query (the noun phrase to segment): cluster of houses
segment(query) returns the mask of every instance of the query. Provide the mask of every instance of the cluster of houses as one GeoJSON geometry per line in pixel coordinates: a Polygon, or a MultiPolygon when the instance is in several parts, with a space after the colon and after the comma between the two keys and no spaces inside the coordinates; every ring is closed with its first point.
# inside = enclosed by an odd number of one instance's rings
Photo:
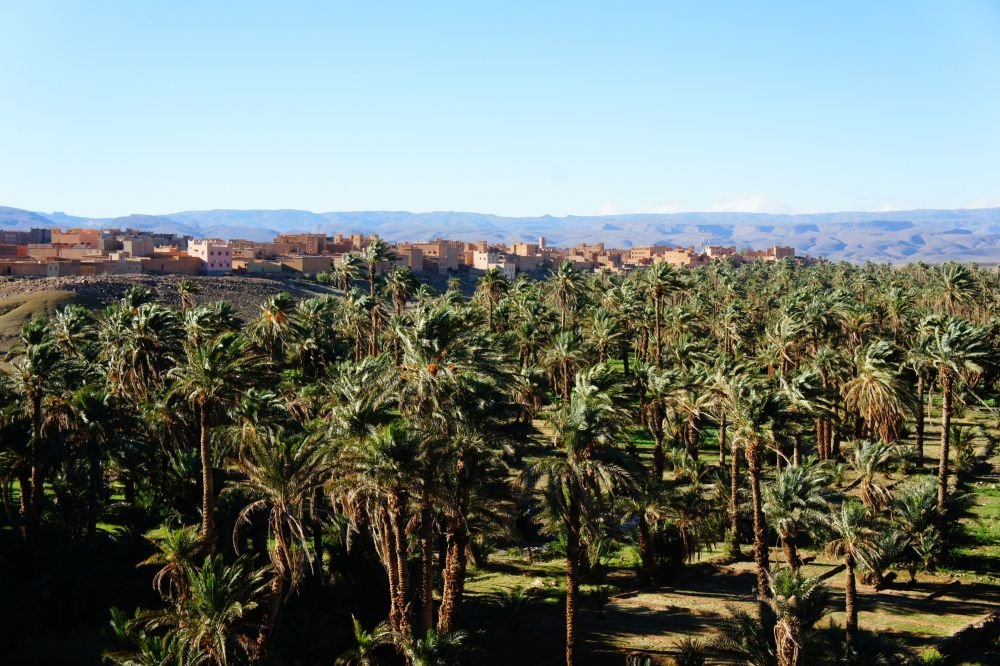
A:
{"type": "MultiPolygon", "coordinates": [[[[377,235],[357,234],[328,236],[314,233],[279,234],[270,242],[243,240],[195,239],[189,236],[124,229],[35,229],[28,231],[0,231],[0,275],[31,277],[142,273],[196,275],[223,275],[233,273],[268,275],[287,273],[314,274],[330,271],[346,253],[362,253],[377,235]]],[[[765,250],[738,250],[734,247],[706,246],[702,251],[658,245],[625,249],[607,248],[601,243],[564,248],[549,247],[543,236],[535,243],[491,244],[486,241],[470,242],[440,239],[426,242],[403,242],[392,244],[396,265],[405,265],[415,272],[448,275],[466,267],[480,272],[495,268],[512,280],[519,273],[531,273],[568,261],[581,270],[607,269],[619,273],[661,262],[692,268],[722,259],[737,262],[758,260],[771,261],[796,257],[793,247],[774,246],[765,250]]]]}

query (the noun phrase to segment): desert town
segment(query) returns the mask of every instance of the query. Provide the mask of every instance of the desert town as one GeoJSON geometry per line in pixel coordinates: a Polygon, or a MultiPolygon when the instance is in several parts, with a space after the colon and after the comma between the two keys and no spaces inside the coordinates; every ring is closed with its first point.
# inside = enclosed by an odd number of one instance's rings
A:
{"type": "MultiPolygon", "coordinates": [[[[278,234],[270,243],[245,240],[202,239],[147,231],[90,228],[58,229],[33,228],[29,231],[0,231],[0,275],[22,277],[88,276],[106,274],[160,274],[205,275],[246,274],[261,276],[287,274],[315,275],[332,270],[348,254],[362,253],[377,236],[358,234],[328,236],[316,233],[278,234]]],[[[388,264],[408,266],[413,272],[446,275],[465,267],[477,271],[496,269],[512,280],[518,273],[534,273],[568,260],[579,270],[623,272],[660,262],[691,268],[724,259],[738,263],[757,260],[770,261],[796,257],[794,248],[776,245],[763,250],[741,249],[731,246],[707,245],[700,250],[657,245],[624,249],[608,248],[602,243],[564,248],[549,247],[543,236],[534,243],[520,242],[509,245],[441,239],[424,242],[402,242],[389,245],[395,258],[388,264]]]]}

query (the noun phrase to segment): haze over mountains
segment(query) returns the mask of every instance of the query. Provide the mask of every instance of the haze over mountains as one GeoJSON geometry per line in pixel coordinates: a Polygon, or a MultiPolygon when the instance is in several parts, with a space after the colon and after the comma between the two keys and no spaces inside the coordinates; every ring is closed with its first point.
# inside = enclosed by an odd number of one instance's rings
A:
{"type": "Polygon", "coordinates": [[[551,217],[509,217],[467,212],[435,212],[423,213],[372,211],[315,213],[301,210],[231,210],[187,211],[162,215],[133,215],[116,218],[88,218],[59,212],[47,213],[0,207],[0,229],[27,229],[31,227],[114,227],[189,234],[196,237],[240,238],[263,241],[283,232],[376,233],[389,241],[422,240],[438,237],[472,241],[483,239],[495,242],[535,241],[541,235],[554,247],[601,242],[612,248],[657,244],[701,247],[704,243],[760,248],[775,244],[795,246],[797,253],[855,262],[965,261],[1000,263],[1000,208],[871,212],[845,212],[790,215],[761,213],[707,212],[551,217]]]}

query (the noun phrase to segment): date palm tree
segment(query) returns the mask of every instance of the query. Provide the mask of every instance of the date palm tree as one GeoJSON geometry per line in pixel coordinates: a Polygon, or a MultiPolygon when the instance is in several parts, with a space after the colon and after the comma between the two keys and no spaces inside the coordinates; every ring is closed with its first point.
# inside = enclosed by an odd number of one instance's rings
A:
{"type": "Polygon", "coordinates": [[[643,420],[654,441],[651,474],[654,479],[662,479],[664,464],[664,452],[663,443],[666,433],[666,424],[669,414],[680,399],[683,388],[680,373],[673,369],[660,369],[651,365],[641,377],[645,396],[645,403],[642,409],[643,420]]]}
{"type": "Polygon", "coordinates": [[[856,567],[860,564],[868,568],[872,567],[876,546],[876,534],[871,525],[871,520],[864,506],[855,500],[847,500],[841,505],[840,509],[832,513],[829,524],[833,535],[826,548],[833,556],[842,557],[846,567],[845,586],[845,636],[848,646],[853,643],[858,627],[856,567]]]}
{"type": "Polygon", "coordinates": [[[661,337],[662,333],[662,317],[664,302],[668,296],[680,287],[680,279],[675,268],[664,260],[654,264],[645,271],[644,278],[648,289],[653,301],[654,309],[654,343],[655,355],[654,362],[657,367],[662,367],[661,337]]]}
{"type": "Polygon", "coordinates": [[[821,583],[819,577],[804,577],[796,570],[785,568],[772,574],[770,583],[772,593],[771,604],[776,620],[774,631],[775,649],[778,666],[798,666],[810,663],[803,648],[805,642],[803,634],[825,614],[829,596],[828,590],[821,583]]]}
{"type": "Polygon", "coordinates": [[[916,377],[916,390],[915,401],[913,405],[914,425],[914,446],[918,466],[923,466],[924,456],[925,410],[924,402],[927,385],[932,379],[933,368],[927,350],[930,338],[921,330],[907,352],[906,363],[916,377]]]}
{"type": "Polygon", "coordinates": [[[487,307],[487,324],[490,331],[495,330],[494,321],[494,311],[498,303],[509,288],[508,280],[499,269],[494,267],[487,270],[476,282],[476,293],[485,303],[487,307]]]}
{"type": "Polygon", "coordinates": [[[386,279],[385,285],[386,291],[389,295],[393,303],[395,313],[397,317],[401,315],[406,303],[414,294],[418,286],[418,281],[409,266],[395,266],[389,273],[386,279]]]}
{"type": "Polygon", "coordinates": [[[355,526],[367,524],[388,579],[390,603],[388,627],[406,637],[411,631],[410,583],[406,526],[411,517],[410,497],[419,480],[416,475],[420,453],[420,443],[417,435],[398,420],[375,432],[372,436],[357,440],[340,450],[335,465],[336,473],[331,480],[331,488],[342,497],[350,519],[355,526]]]}
{"type": "Polygon", "coordinates": [[[195,297],[201,290],[199,285],[192,280],[186,278],[180,280],[177,285],[177,292],[182,312],[186,312],[195,306],[195,297]]]}
{"type": "Polygon", "coordinates": [[[979,289],[974,276],[966,265],[952,262],[948,262],[940,266],[937,272],[937,282],[936,289],[938,293],[939,303],[947,315],[956,315],[961,307],[966,306],[974,302],[978,295],[979,289]]]}
{"type": "Polygon", "coordinates": [[[40,518],[45,498],[44,487],[46,465],[42,455],[44,441],[43,424],[46,417],[45,404],[47,398],[60,392],[64,386],[60,376],[65,364],[64,359],[52,337],[50,328],[44,319],[32,317],[23,323],[15,349],[7,355],[6,360],[12,362],[12,389],[23,403],[22,411],[28,415],[30,423],[30,436],[28,452],[30,475],[21,479],[21,494],[22,526],[26,535],[32,531],[40,518]]]}
{"type": "Polygon", "coordinates": [[[247,329],[247,336],[263,353],[267,354],[273,363],[281,363],[284,359],[285,351],[290,342],[292,337],[296,335],[297,322],[295,317],[296,303],[288,292],[282,292],[267,299],[260,307],[260,312],[256,320],[251,321],[247,329]]]}
{"type": "Polygon", "coordinates": [[[378,666],[379,662],[376,657],[377,650],[384,646],[397,645],[399,638],[386,624],[379,625],[372,631],[366,631],[360,621],[352,615],[353,631],[355,646],[341,654],[335,661],[335,666],[378,666]]]}
{"type": "Polygon", "coordinates": [[[153,587],[164,599],[183,601],[188,594],[186,571],[195,564],[196,559],[202,551],[204,546],[199,533],[199,527],[195,525],[174,528],[164,525],[144,535],[156,547],[156,552],[141,562],[139,566],[158,566],[159,568],[153,579],[153,587]]]}
{"type": "Polygon", "coordinates": [[[827,485],[830,479],[822,464],[812,458],[796,465],[786,467],[779,472],[772,483],[765,486],[763,494],[763,511],[769,524],[778,534],[781,540],[787,566],[797,571],[802,563],[798,553],[798,539],[823,523],[829,511],[827,485]]]}
{"type": "Polygon", "coordinates": [[[575,660],[576,640],[576,614],[578,598],[581,542],[597,533],[602,514],[609,509],[616,494],[630,489],[634,482],[615,445],[622,432],[623,412],[616,404],[613,396],[591,383],[591,371],[579,374],[569,400],[564,403],[553,418],[554,442],[561,455],[540,461],[523,472],[520,478],[521,487],[535,494],[542,510],[543,527],[547,532],[563,534],[566,544],[566,664],[572,666],[575,660]]]}
{"type": "Polygon", "coordinates": [[[169,373],[173,381],[171,394],[184,399],[198,417],[199,448],[202,471],[202,537],[209,551],[213,552],[215,544],[215,495],[213,474],[214,458],[212,446],[212,428],[220,424],[227,408],[239,402],[241,391],[254,386],[261,378],[267,365],[264,358],[254,353],[246,338],[237,333],[227,332],[208,342],[187,345],[185,357],[176,359],[176,364],[169,373]]]}
{"type": "Polygon", "coordinates": [[[567,325],[576,309],[581,296],[585,290],[584,277],[568,260],[564,260],[550,276],[549,283],[552,298],[560,315],[560,331],[567,331],[567,325]]]}
{"type": "Polygon", "coordinates": [[[898,349],[887,341],[878,340],[867,347],[856,359],[857,373],[844,387],[844,395],[847,408],[862,416],[867,426],[881,441],[890,443],[897,440],[905,415],[915,411],[913,395],[901,374],[902,359],[898,349]]]}
{"type": "Polygon", "coordinates": [[[364,265],[364,260],[357,254],[349,252],[345,252],[335,264],[333,271],[338,281],[341,291],[345,294],[351,289],[351,281],[357,279],[362,273],[364,265]]]}
{"type": "Polygon", "coordinates": [[[878,475],[884,471],[897,455],[897,446],[881,441],[874,442],[865,440],[857,443],[849,460],[849,464],[853,471],[857,473],[859,481],[859,495],[865,506],[874,514],[889,506],[892,501],[892,495],[887,486],[880,481],[878,475]]]}
{"type": "Polygon", "coordinates": [[[250,440],[240,451],[235,466],[244,477],[233,486],[234,490],[242,492],[252,500],[239,514],[234,529],[234,543],[240,526],[250,523],[252,514],[259,511],[266,512],[269,535],[268,548],[271,564],[271,606],[267,620],[263,623],[257,640],[259,647],[263,648],[277,622],[286,585],[290,584],[293,590],[299,586],[304,572],[306,555],[310,550],[309,537],[303,507],[314,498],[314,492],[326,484],[330,465],[326,451],[317,437],[289,435],[280,431],[269,433],[269,437],[250,440]]]}
{"type": "Polygon", "coordinates": [[[163,388],[167,373],[172,363],[171,358],[180,351],[183,338],[183,327],[175,312],[157,303],[143,301],[140,295],[135,294],[108,308],[99,326],[100,351],[98,359],[105,369],[110,390],[113,394],[121,396],[134,403],[139,403],[150,398],[154,392],[163,388]]]}
{"type": "Polygon", "coordinates": [[[617,347],[624,334],[623,328],[616,316],[605,310],[597,310],[589,320],[587,328],[587,338],[589,342],[597,351],[597,359],[599,363],[605,363],[609,360],[611,351],[617,347]]]}
{"type": "Polygon", "coordinates": [[[168,636],[177,641],[180,663],[208,663],[214,666],[226,666],[234,661],[237,653],[242,652],[251,657],[255,656],[251,634],[253,627],[250,616],[256,609],[267,585],[267,568],[256,569],[248,558],[240,558],[228,565],[221,556],[208,556],[200,566],[185,567],[187,596],[165,611],[149,614],[143,618],[143,623],[152,630],[166,630],[168,636]]]}
{"type": "Polygon", "coordinates": [[[765,450],[776,443],[775,424],[785,409],[779,393],[767,384],[757,381],[739,381],[730,395],[730,412],[733,416],[733,439],[743,447],[751,482],[751,500],[754,536],[754,556],[758,582],[757,593],[762,598],[768,598],[771,590],[768,583],[769,561],[766,519],[763,510],[763,499],[761,489],[761,477],[763,469],[765,450]]]}
{"type": "Polygon", "coordinates": [[[928,362],[937,372],[942,397],[941,420],[941,446],[938,473],[938,506],[940,511],[944,511],[947,505],[949,464],[949,441],[954,394],[956,381],[973,381],[984,369],[983,364],[988,360],[990,353],[984,330],[964,320],[946,317],[930,317],[922,324],[929,336],[927,350],[928,362]]]}
{"type": "Polygon", "coordinates": [[[363,251],[361,256],[367,268],[370,288],[369,294],[372,299],[376,299],[377,287],[376,279],[380,264],[395,261],[399,257],[388,243],[384,240],[380,238],[373,238],[363,251]]]}
{"type": "Polygon", "coordinates": [[[561,395],[564,400],[569,400],[574,374],[583,364],[584,358],[580,343],[580,339],[573,331],[563,330],[555,335],[549,348],[546,352],[544,362],[549,367],[553,382],[553,389],[561,395]]]}

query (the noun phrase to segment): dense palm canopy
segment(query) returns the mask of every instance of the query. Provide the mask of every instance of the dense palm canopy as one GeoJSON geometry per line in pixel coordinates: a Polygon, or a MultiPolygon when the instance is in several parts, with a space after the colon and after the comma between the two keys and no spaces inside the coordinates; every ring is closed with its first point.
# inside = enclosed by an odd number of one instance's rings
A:
{"type": "MultiPolygon", "coordinates": [[[[297,301],[286,293],[266,299],[244,319],[231,304],[196,302],[198,281],[180,282],[176,311],[136,287],[98,313],[76,304],[26,322],[11,347],[0,383],[0,464],[4,557],[27,572],[43,561],[54,571],[87,569],[61,588],[31,573],[12,583],[9,624],[15,633],[35,637],[43,599],[73,599],[51,622],[84,626],[113,664],[333,663],[474,663],[467,650],[482,643],[482,594],[468,595],[465,586],[499,554],[522,551],[557,559],[565,581],[551,591],[564,605],[566,663],[578,662],[592,644],[578,618],[599,594],[609,562],[633,559],[636,585],[661,585],[720,542],[734,561],[751,541],[759,613],[734,612],[719,646],[747,663],[821,664],[818,620],[829,608],[824,588],[800,572],[808,556],[834,558],[845,564],[846,636],[856,650],[865,625],[855,571],[863,584],[888,585],[890,568],[919,573],[949,562],[968,479],[950,473],[950,446],[969,450],[952,425],[964,408],[988,409],[997,397],[996,275],[975,267],[765,263],[680,269],[661,263],[629,273],[586,273],[565,261],[541,279],[487,271],[475,280],[452,275],[440,296],[376,239],[359,255],[343,255],[335,267],[337,290],[297,301]],[[920,475],[925,418],[940,413],[942,436],[936,481],[920,475]],[[106,618],[114,605],[110,631],[78,618],[106,618]],[[772,569],[772,550],[780,544],[786,568],[772,569]]],[[[525,592],[525,606],[542,608],[525,592]]]]}

